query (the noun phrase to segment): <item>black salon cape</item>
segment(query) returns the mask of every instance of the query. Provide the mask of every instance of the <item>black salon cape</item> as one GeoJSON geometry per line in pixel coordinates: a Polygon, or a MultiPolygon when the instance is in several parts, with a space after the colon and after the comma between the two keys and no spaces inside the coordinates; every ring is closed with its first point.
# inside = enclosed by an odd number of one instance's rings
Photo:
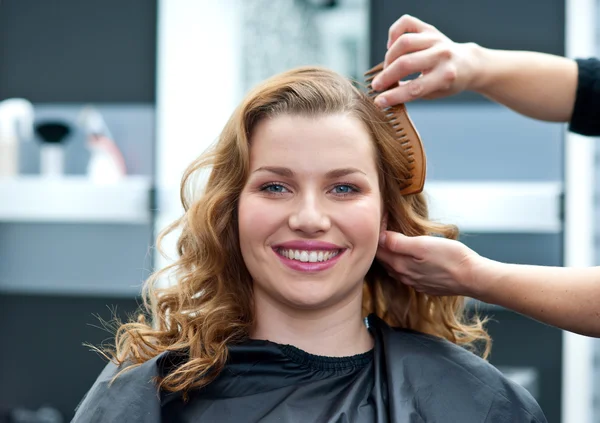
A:
{"type": "Polygon", "coordinates": [[[495,368],[473,354],[447,341],[412,331],[393,329],[372,314],[366,321],[376,343],[372,351],[352,357],[334,358],[311,355],[294,347],[256,340],[230,347],[230,360],[218,378],[204,389],[192,392],[186,404],[179,394],[158,393],[152,379],[167,372],[177,359],[164,354],[124,373],[109,387],[109,382],[117,369],[112,363],[107,366],[79,406],[73,421],[77,423],[106,422],[196,422],[203,423],[248,422],[318,422],[471,423],[494,423],[547,422],[540,407],[525,389],[507,379],[495,368]]]}

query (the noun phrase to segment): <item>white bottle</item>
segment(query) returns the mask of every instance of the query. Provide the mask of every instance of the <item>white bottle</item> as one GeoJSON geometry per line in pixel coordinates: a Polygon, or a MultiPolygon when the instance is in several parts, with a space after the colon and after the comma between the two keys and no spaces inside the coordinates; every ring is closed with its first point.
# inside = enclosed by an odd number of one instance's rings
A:
{"type": "Polygon", "coordinates": [[[115,183],[119,181],[124,177],[126,172],[125,163],[123,158],[115,143],[109,137],[94,135],[90,135],[87,145],[91,155],[87,168],[87,173],[89,178],[96,183],[103,184],[115,183]]]}
{"type": "Polygon", "coordinates": [[[0,102],[0,177],[13,177],[18,175],[19,171],[19,144],[21,140],[30,140],[33,136],[33,130],[34,110],[32,105],[28,100],[17,98],[4,100],[0,102]]]}
{"type": "Polygon", "coordinates": [[[62,144],[55,144],[45,143],[47,144],[40,147],[40,175],[47,177],[61,177],[64,173],[64,148],[62,144]]]}
{"type": "Polygon", "coordinates": [[[121,152],[117,146],[111,133],[102,116],[98,110],[91,106],[87,106],[81,112],[78,121],[88,135],[87,146],[91,154],[87,169],[88,176],[94,183],[103,184],[109,184],[118,182],[125,177],[127,171],[124,158],[121,152]]]}

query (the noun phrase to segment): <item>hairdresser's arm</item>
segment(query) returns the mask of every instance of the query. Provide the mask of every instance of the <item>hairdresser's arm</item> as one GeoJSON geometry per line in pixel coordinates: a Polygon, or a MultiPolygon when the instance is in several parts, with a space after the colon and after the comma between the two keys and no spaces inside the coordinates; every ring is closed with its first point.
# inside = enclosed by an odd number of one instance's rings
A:
{"type": "Polygon", "coordinates": [[[376,255],[396,279],[420,291],[438,295],[463,295],[508,308],[548,324],[570,331],[600,338],[600,267],[586,268],[566,268],[520,265],[500,263],[480,256],[460,242],[434,237],[408,237],[392,232],[388,232],[376,255]]]}
{"type": "Polygon", "coordinates": [[[380,95],[377,101],[386,101],[387,105],[402,103],[418,98],[435,98],[449,96],[465,90],[478,92],[526,116],[548,121],[568,122],[572,114],[576,96],[578,72],[577,64],[574,60],[542,53],[519,51],[508,51],[487,49],[473,43],[455,43],[434,27],[406,14],[390,27],[387,52],[385,60],[385,69],[374,82],[374,89],[381,91],[409,75],[422,72],[421,77],[380,95]]]}

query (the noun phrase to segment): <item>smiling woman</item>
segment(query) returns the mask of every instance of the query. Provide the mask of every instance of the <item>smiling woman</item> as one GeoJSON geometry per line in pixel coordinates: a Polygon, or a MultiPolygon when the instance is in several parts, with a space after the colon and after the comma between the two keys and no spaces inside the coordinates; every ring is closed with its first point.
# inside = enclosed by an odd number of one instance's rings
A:
{"type": "Polygon", "coordinates": [[[408,161],[381,111],[346,79],[330,71],[317,68],[299,68],[274,77],[252,91],[234,113],[211,152],[193,163],[185,174],[181,190],[185,213],[169,230],[182,229],[178,244],[179,260],[149,280],[145,290],[151,323],[144,316],[119,328],[113,358],[81,404],[74,421],[187,421],[386,422],[444,421],[459,422],[539,422],[546,421],[536,402],[524,389],[503,377],[497,370],[463,346],[487,355],[491,343],[480,319],[466,320],[462,297],[431,297],[393,280],[375,258],[380,234],[385,229],[412,235],[435,234],[455,239],[456,228],[429,222],[423,195],[400,195],[409,178],[408,161]],[[200,198],[189,198],[196,172],[210,165],[211,175],[200,198]],[[159,289],[155,282],[166,271],[174,271],[178,284],[159,289]]]}
{"type": "Polygon", "coordinates": [[[373,145],[368,130],[359,119],[341,109],[331,114],[297,115],[293,109],[259,121],[251,133],[249,167],[250,175],[240,196],[238,210],[240,245],[245,264],[253,278],[254,309],[255,319],[250,336],[294,345],[314,354],[342,356],[363,353],[371,347],[370,335],[361,320],[362,288],[365,276],[372,265],[379,237],[385,220],[373,145]],[[328,316],[322,325],[298,326],[292,321],[312,316],[328,316]]]}

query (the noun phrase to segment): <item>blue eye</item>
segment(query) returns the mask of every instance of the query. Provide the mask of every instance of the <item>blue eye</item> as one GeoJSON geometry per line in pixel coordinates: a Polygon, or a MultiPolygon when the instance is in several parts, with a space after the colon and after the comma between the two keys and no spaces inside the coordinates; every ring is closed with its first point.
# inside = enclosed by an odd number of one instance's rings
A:
{"type": "Polygon", "coordinates": [[[343,195],[351,194],[358,191],[356,190],[358,189],[350,185],[344,184],[342,185],[338,185],[333,188],[333,192],[336,194],[343,195]]]}
{"type": "Polygon", "coordinates": [[[279,194],[287,192],[287,188],[280,184],[272,183],[271,184],[263,185],[265,186],[261,187],[261,191],[265,191],[270,193],[279,194]]]}

